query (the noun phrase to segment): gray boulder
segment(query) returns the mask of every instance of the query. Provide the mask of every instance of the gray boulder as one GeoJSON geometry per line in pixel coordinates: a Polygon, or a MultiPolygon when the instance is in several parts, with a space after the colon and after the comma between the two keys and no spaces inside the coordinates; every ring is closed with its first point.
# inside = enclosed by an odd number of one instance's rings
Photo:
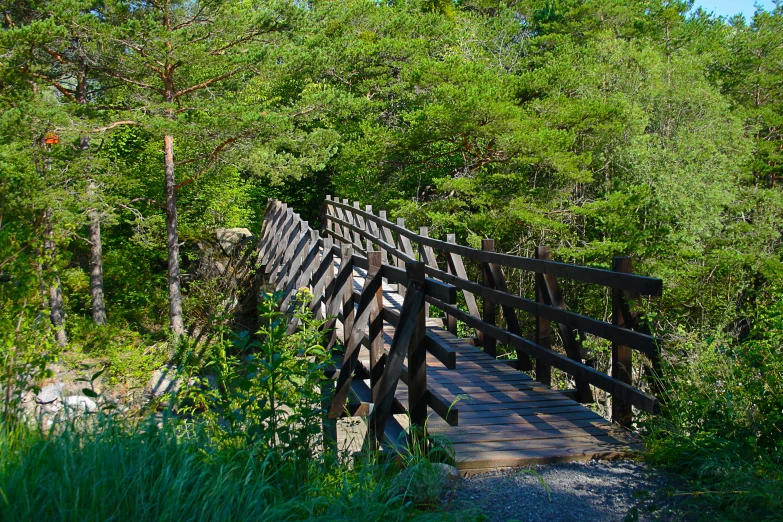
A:
{"type": "Polygon", "coordinates": [[[148,383],[147,388],[149,394],[156,398],[157,398],[169,393],[177,393],[181,387],[181,381],[177,377],[175,368],[169,367],[168,366],[154,371],[151,378],[148,383]]]}
{"type": "Polygon", "coordinates": [[[40,404],[49,404],[54,402],[60,398],[63,389],[65,385],[64,383],[57,383],[46,386],[40,391],[36,397],[36,402],[40,404]]]}
{"type": "Polygon", "coordinates": [[[84,411],[90,413],[95,413],[98,409],[97,404],[91,399],[85,396],[72,396],[65,398],[65,405],[73,410],[84,411]]]}
{"type": "Polygon", "coordinates": [[[217,240],[224,252],[228,255],[236,248],[245,244],[253,238],[253,234],[246,228],[218,228],[216,231],[217,240]]]}

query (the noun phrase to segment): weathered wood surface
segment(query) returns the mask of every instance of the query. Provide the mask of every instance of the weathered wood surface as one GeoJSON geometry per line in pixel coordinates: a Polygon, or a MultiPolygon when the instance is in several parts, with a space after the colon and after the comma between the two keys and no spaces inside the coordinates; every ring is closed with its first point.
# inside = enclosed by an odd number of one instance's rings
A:
{"type": "MultiPolygon", "coordinates": [[[[450,426],[432,407],[428,408],[428,434],[444,438],[453,449],[458,469],[466,475],[502,468],[579,460],[620,458],[639,448],[637,442],[625,432],[593,411],[484,352],[436,325],[436,321],[429,320],[426,333],[456,353],[456,368],[450,369],[429,352],[426,359],[427,387],[459,410],[459,426],[450,426]]],[[[383,299],[385,308],[400,311],[403,299],[390,284],[384,284],[383,299]]],[[[394,326],[385,321],[383,331],[384,351],[389,352],[394,334],[394,326]]],[[[401,381],[396,391],[396,398],[407,408],[408,387],[401,381]]],[[[365,270],[356,269],[354,273],[354,289],[359,292],[364,284],[365,270]]],[[[369,353],[365,346],[359,359],[368,365],[369,353]]],[[[340,440],[351,440],[351,435],[340,435],[340,440]]]]}

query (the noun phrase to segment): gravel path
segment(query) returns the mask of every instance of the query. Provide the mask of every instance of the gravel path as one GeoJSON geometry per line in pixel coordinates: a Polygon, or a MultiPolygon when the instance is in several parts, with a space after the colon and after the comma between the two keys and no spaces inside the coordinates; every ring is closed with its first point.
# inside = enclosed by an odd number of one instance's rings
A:
{"type": "Polygon", "coordinates": [[[475,514],[483,513],[487,521],[593,521],[684,520],[684,514],[675,509],[673,499],[670,494],[675,488],[673,479],[643,463],[631,461],[589,461],[536,467],[525,470],[510,470],[480,475],[458,481],[451,495],[450,506],[455,509],[467,509],[475,514]]]}

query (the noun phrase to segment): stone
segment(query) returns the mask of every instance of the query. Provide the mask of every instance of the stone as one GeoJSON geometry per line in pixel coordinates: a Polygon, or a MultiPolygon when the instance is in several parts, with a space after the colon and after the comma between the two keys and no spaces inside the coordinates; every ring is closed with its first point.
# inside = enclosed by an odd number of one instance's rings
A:
{"type": "Polygon", "coordinates": [[[36,397],[36,402],[40,404],[49,404],[54,402],[60,398],[63,389],[65,385],[64,383],[57,383],[46,386],[40,391],[36,397]]]}
{"type": "Polygon", "coordinates": [[[228,255],[239,246],[245,244],[253,238],[253,234],[246,228],[218,228],[216,231],[216,236],[219,243],[224,252],[228,255]]]}
{"type": "Polygon", "coordinates": [[[176,370],[171,367],[165,367],[154,371],[147,387],[149,394],[157,398],[169,393],[174,393],[178,392],[181,386],[180,380],[176,378],[176,370]]]}
{"type": "Polygon", "coordinates": [[[432,466],[442,474],[446,479],[451,481],[458,480],[462,479],[460,472],[456,467],[443,463],[433,463],[432,466]]]}
{"type": "Polygon", "coordinates": [[[65,405],[74,410],[85,411],[89,413],[93,413],[97,411],[98,407],[96,403],[91,399],[85,396],[72,396],[65,398],[65,405]]]}

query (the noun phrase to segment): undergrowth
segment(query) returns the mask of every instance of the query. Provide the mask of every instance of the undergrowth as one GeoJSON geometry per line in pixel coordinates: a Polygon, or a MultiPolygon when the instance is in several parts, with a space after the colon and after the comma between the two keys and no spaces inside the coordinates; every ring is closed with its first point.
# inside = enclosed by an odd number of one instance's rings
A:
{"type": "Polygon", "coordinates": [[[399,465],[370,452],[353,459],[323,449],[320,423],[324,413],[325,365],[332,356],[321,344],[320,323],[313,320],[302,305],[296,312],[300,326],[298,333],[287,335],[288,318],[278,311],[277,296],[270,296],[261,307],[262,328],[255,337],[245,332],[196,355],[185,342],[178,358],[180,379],[191,384],[162,403],[169,404],[162,414],[151,411],[135,417],[111,413],[59,418],[48,430],[14,415],[0,424],[0,520],[160,521],[327,520],[441,520],[447,517],[436,501],[444,483],[441,472],[427,455],[412,454],[401,459],[409,468],[401,476],[399,465]],[[433,484],[425,498],[420,495],[421,483],[433,484]]]}
{"type": "Polygon", "coordinates": [[[754,327],[746,339],[739,342],[718,336],[708,337],[704,343],[695,343],[669,366],[665,380],[668,390],[661,417],[650,421],[647,439],[650,460],[677,472],[687,479],[693,492],[690,496],[697,504],[722,517],[732,520],[783,520],[783,371],[783,302],[778,301],[771,306],[759,309],[753,323],[754,327]]]}

